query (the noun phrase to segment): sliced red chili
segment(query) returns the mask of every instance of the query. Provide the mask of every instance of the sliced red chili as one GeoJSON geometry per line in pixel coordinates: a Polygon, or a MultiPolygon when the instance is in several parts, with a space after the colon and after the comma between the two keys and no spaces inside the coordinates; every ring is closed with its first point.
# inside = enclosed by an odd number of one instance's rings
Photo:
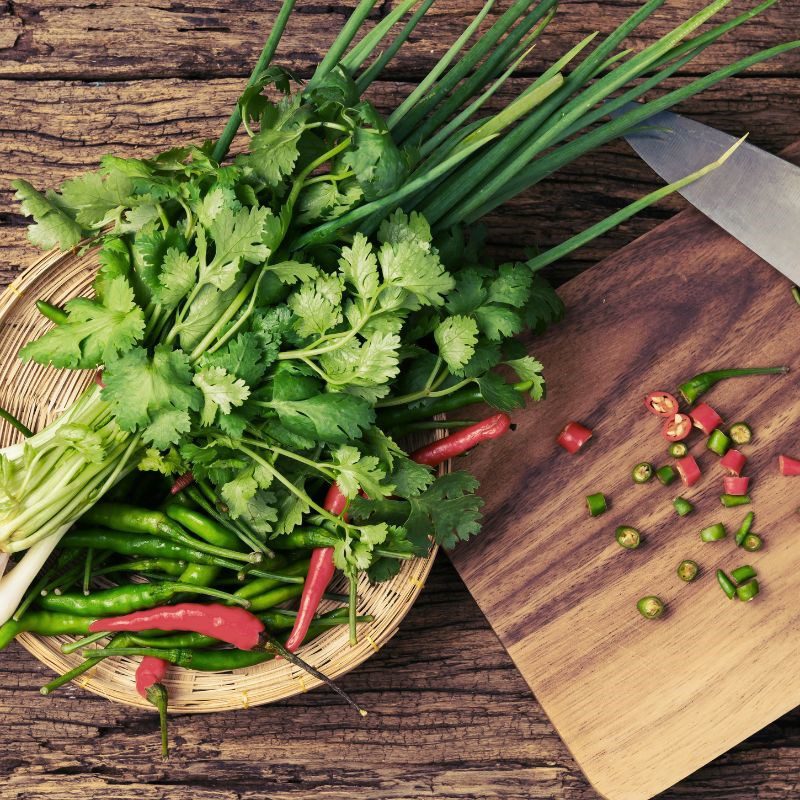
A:
{"type": "Polygon", "coordinates": [[[708,435],[722,423],[722,418],[711,406],[706,403],[699,403],[690,413],[691,418],[694,425],[708,435]]]}
{"type": "Polygon", "coordinates": [[[679,406],[677,399],[672,394],[662,391],[654,391],[646,395],[644,402],[647,409],[652,413],[659,416],[672,416],[678,412],[679,406]]]}
{"type": "Polygon", "coordinates": [[[738,477],[741,473],[747,460],[746,456],[736,449],[731,449],[720,459],[719,463],[723,468],[729,471],[733,475],[738,477]]]}
{"type": "Polygon", "coordinates": [[[750,477],[728,476],[723,479],[724,491],[725,494],[734,495],[747,495],[750,479],[750,477]]]}
{"type": "Polygon", "coordinates": [[[684,484],[689,487],[695,484],[699,479],[701,475],[701,471],[697,462],[693,456],[688,455],[676,461],[676,468],[684,484]]]}
{"type": "Polygon", "coordinates": [[[558,444],[570,453],[575,454],[580,450],[593,435],[592,430],[581,424],[574,421],[569,421],[559,434],[556,440],[558,444]]]}
{"type": "Polygon", "coordinates": [[[800,460],[781,454],[779,457],[779,466],[781,475],[788,476],[796,476],[800,475],[800,460]]]}
{"type": "Polygon", "coordinates": [[[667,440],[672,442],[684,440],[691,433],[692,424],[691,418],[687,414],[678,413],[666,422],[662,430],[662,436],[667,440]]]}

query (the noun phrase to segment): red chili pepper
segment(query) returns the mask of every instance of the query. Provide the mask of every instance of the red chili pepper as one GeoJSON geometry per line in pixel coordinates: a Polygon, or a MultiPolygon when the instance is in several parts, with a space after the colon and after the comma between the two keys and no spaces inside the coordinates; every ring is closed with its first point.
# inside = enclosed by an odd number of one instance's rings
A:
{"type": "Polygon", "coordinates": [[[796,476],[800,475],[800,460],[781,454],[779,457],[779,466],[781,475],[788,476],[796,476]]]}
{"type": "Polygon", "coordinates": [[[557,443],[571,454],[577,453],[593,435],[592,430],[575,421],[569,421],[559,434],[556,440],[557,443]]]}
{"type": "Polygon", "coordinates": [[[195,632],[212,637],[231,644],[242,650],[250,650],[260,643],[260,635],[264,629],[264,624],[257,617],[241,607],[216,604],[183,603],[170,606],[165,606],[134,612],[127,615],[96,620],[89,627],[90,632],[107,631],[137,631],[154,630],[195,632]]]}
{"type": "Polygon", "coordinates": [[[697,462],[693,456],[688,455],[676,461],[676,468],[684,484],[688,487],[694,485],[701,476],[701,471],[697,462]]]}
{"type": "Polygon", "coordinates": [[[417,450],[409,457],[417,463],[435,467],[450,459],[467,452],[483,441],[500,437],[509,430],[511,423],[510,417],[504,413],[498,413],[417,450]]]}
{"type": "Polygon", "coordinates": [[[693,424],[707,435],[712,433],[722,422],[722,417],[707,403],[704,402],[697,405],[690,413],[693,424]]]}
{"type": "Polygon", "coordinates": [[[672,416],[678,412],[679,404],[677,400],[672,394],[662,391],[654,391],[645,396],[644,403],[648,411],[656,415],[663,416],[672,416]]]}
{"type": "Polygon", "coordinates": [[[174,482],[170,490],[170,495],[177,495],[194,482],[194,477],[192,472],[188,471],[177,478],[174,482]]]}
{"type": "Polygon", "coordinates": [[[104,389],[105,385],[102,379],[102,370],[97,369],[95,373],[93,379],[96,384],[102,389],[104,389]]]}
{"type": "Polygon", "coordinates": [[[731,448],[720,460],[719,463],[723,468],[729,471],[733,475],[738,477],[741,473],[748,458],[739,451],[731,448]]]}
{"type": "Polygon", "coordinates": [[[748,492],[748,488],[750,480],[750,477],[727,476],[723,478],[724,492],[725,494],[734,495],[746,495],[748,492]]]}
{"type": "Polygon", "coordinates": [[[667,440],[672,442],[684,440],[691,433],[692,424],[691,418],[687,414],[678,413],[666,422],[662,430],[662,436],[667,440]]]}
{"type": "Polygon", "coordinates": [[[135,674],[136,688],[138,692],[143,698],[147,699],[147,691],[153,684],[161,683],[166,675],[169,664],[162,659],[150,656],[144,656],[138,666],[135,674]]]}

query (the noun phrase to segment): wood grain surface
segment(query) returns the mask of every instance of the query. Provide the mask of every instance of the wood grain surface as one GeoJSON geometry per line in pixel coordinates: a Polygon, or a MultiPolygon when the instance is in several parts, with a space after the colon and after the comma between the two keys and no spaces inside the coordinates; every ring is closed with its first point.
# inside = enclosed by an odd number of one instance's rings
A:
{"type": "MultiPolygon", "coordinates": [[[[421,597],[397,637],[343,683],[372,711],[365,723],[352,718],[327,693],[315,692],[272,707],[200,718],[179,716],[171,720],[175,749],[169,766],[158,763],[154,715],[116,707],[73,687],[46,699],[35,693],[49,673],[15,645],[1,655],[0,799],[5,800],[294,800],[415,799],[592,800],[597,798],[448,561],[440,558],[421,597]]],[[[4,284],[37,255],[24,237],[24,222],[13,202],[7,181],[20,175],[43,187],[94,167],[105,152],[149,154],[172,145],[217,134],[257,52],[275,7],[274,0],[215,2],[189,5],[169,0],[130,2],[9,0],[0,6],[0,278],[4,284]]],[[[549,181],[545,190],[520,199],[490,220],[490,238],[500,255],[554,243],[656,185],[655,177],[620,143],[581,160],[549,181]]],[[[800,713],[795,710],[664,794],[670,800],[774,800],[800,797],[800,713]]],[[[683,106],[682,111],[733,133],[749,130],[754,143],[776,152],[797,138],[800,113],[800,61],[787,58],[730,81],[683,106]]],[[[409,57],[390,67],[388,79],[375,87],[374,98],[383,107],[393,104],[435,59],[479,0],[441,0],[409,57]]],[[[628,0],[567,0],[529,65],[531,75],[554,53],[561,53],[592,29],[608,30],[636,5],[628,0]]],[[[286,43],[287,61],[306,74],[352,2],[301,0],[286,43]]],[[[796,0],[784,0],[753,26],[734,33],[704,56],[704,68],[797,34],[796,0]]],[[[676,197],[587,247],[553,271],[557,278],[574,274],[684,207],[676,197]]],[[[670,0],[635,44],[640,46],[699,6],[699,0],[670,0]]]]}

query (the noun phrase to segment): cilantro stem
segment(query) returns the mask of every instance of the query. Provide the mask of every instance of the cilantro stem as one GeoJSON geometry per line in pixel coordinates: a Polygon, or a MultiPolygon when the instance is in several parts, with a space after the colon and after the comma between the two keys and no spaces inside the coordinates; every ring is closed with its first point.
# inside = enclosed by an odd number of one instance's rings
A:
{"type": "MultiPolygon", "coordinates": [[[[273,26],[271,32],[247,82],[246,87],[255,85],[266,68],[274,55],[287,24],[296,0],[284,0],[273,26]]],[[[219,139],[215,145],[210,157],[219,164],[225,157],[242,121],[241,108],[238,101],[219,139]]]]}
{"type": "Polygon", "coordinates": [[[374,407],[380,408],[404,405],[426,399],[442,397],[453,393],[473,382],[475,378],[467,378],[445,389],[433,391],[429,389],[424,389],[419,391],[377,402],[374,407]]]}
{"type": "MultiPolygon", "coordinates": [[[[334,469],[330,469],[325,465],[274,445],[269,444],[261,441],[248,438],[243,438],[241,441],[252,446],[266,449],[276,454],[289,458],[312,468],[319,472],[333,482],[336,476],[334,464],[329,466],[334,467],[334,469]]],[[[257,402],[254,404],[264,407],[271,407],[271,404],[266,402],[257,402]]]]}

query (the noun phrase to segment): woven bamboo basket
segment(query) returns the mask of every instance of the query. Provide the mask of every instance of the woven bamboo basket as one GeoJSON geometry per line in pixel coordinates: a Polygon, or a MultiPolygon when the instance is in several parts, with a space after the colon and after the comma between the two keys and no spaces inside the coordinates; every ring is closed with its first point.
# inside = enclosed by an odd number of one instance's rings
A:
{"type": "MultiPolygon", "coordinates": [[[[0,404],[35,431],[49,423],[78,396],[92,378],[91,373],[60,370],[20,361],[17,353],[24,343],[42,334],[51,324],[36,311],[35,302],[41,298],[59,305],[80,294],[88,295],[97,265],[95,250],[80,255],[51,253],[41,258],[5,289],[0,299],[0,404]]],[[[363,575],[359,587],[359,614],[375,616],[372,623],[359,625],[359,644],[350,648],[346,626],[328,631],[299,650],[302,657],[332,679],[363,663],[392,637],[419,594],[430,571],[436,552],[435,547],[426,557],[405,562],[395,579],[372,587],[363,575]]],[[[202,713],[243,708],[278,701],[320,686],[320,682],[284,660],[267,662],[245,669],[211,673],[173,669],[165,681],[170,697],[170,711],[178,713],[202,713]]],[[[76,681],[81,687],[110,700],[142,708],[152,708],[135,690],[134,677],[138,659],[118,657],[104,660],[76,681]]],[[[36,658],[61,675],[83,661],[79,654],[64,655],[59,648],[71,636],[45,637],[24,633],[17,640],[36,658]]],[[[20,436],[9,426],[0,422],[0,446],[9,445],[20,436]]],[[[333,592],[347,591],[343,578],[330,587],[333,592]]],[[[327,611],[334,604],[324,603],[320,610],[327,611]]]]}

